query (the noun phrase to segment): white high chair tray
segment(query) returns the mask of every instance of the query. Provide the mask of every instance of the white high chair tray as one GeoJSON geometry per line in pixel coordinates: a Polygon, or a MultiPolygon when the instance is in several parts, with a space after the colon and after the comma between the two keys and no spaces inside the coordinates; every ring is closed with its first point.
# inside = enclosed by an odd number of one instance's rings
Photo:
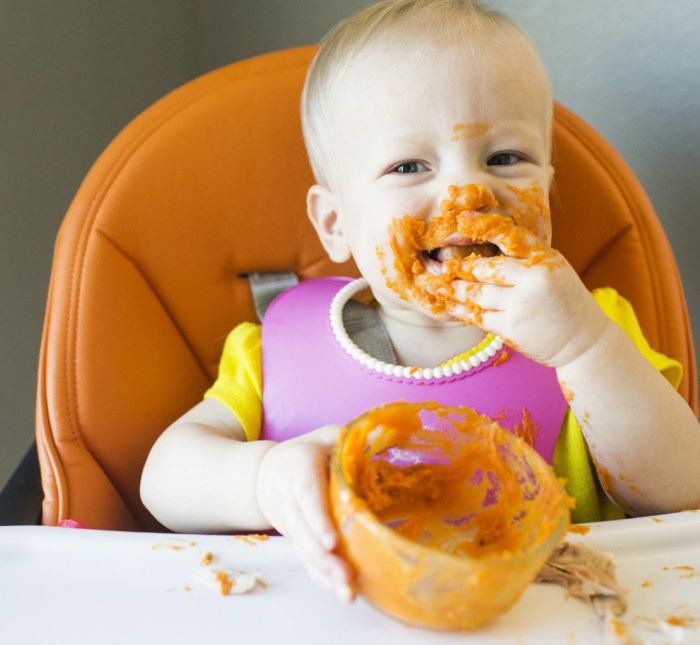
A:
{"type": "MultiPolygon", "coordinates": [[[[442,633],[407,627],[377,611],[361,599],[347,607],[313,583],[295,557],[289,541],[280,537],[260,541],[220,536],[180,536],[21,526],[0,528],[0,642],[15,645],[43,643],[61,644],[218,643],[254,642],[265,643],[401,644],[466,643],[472,645],[559,645],[604,643],[603,627],[591,608],[576,598],[568,598],[561,586],[531,584],[517,604],[490,626],[472,634],[442,633]],[[222,596],[216,589],[197,581],[204,568],[200,562],[207,551],[213,555],[210,567],[260,573],[266,585],[246,594],[222,596]]],[[[696,511],[591,525],[588,534],[567,537],[613,552],[620,584],[628,590],[630,634],[644,635],[644,643],[700,643],[700,512],[696,511]]]]}

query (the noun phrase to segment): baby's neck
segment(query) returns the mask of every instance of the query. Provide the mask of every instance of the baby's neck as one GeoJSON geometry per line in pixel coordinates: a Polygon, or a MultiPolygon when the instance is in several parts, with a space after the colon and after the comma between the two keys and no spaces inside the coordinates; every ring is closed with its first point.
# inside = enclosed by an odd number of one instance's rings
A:
{"type": "Polygon", "coordinates": [[[478,344],[486,336],[485,332],[477,327],[455,322],[436,321],[416,312],[405,309],[390,309],[380,306],[377,311],[390,337],[398,363],[402,365],[424,368],[437,366],[452,357],[468,350],[478,344]]]}

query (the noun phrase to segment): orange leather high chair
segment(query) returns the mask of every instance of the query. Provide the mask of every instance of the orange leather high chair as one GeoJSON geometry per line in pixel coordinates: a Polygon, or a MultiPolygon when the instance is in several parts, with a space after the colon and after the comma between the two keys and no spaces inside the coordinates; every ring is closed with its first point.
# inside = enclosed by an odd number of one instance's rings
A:
{"type": "MultiPolygon", "coordinates": [[[[246,274],[261,271],[295,271],[302,279],[331,274],[356,274],[354,266],[337,266],[327,259],[305,214],[305,192],[313,180],[302,141],[298,104],[305,73],[316,48],[303,47],[246,60],[212,72],[171,93],[139,116],[113,141],[88,174],[66,216],[56,244],[40,358],[37,409],[37,441],[44,494],[43,523],[51,525],[69,517],[95,529],[162,530],[138,498],[140,473],[152,443],[169,423],[199,400],[215,377],[225,335],[237,322],[256,319],[246,274]]],[[[684,363],[682,394],[697,411],[696,368],[688,317],[678,270],[664,233],[643,190],[621,158],[591,128],[559,104],[555,111],[556,188],[553,197],[554,245],[564,253],[589,287],[612,286],[632,302],[650,345],[684,363]]]]}

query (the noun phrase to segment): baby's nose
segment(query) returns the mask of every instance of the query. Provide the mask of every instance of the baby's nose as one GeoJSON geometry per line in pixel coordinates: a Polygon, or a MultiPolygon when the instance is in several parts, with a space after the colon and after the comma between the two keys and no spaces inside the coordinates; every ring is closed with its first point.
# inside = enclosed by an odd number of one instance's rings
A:
{"type": "Polygon", "coordinates": [[[481,184],[472,183],[460,186],[450,185],[448,188],[448,198],[442,203],[450,208],[455,208],[461,211],[468,211],[478,213],[486,212],[498,206],[499,204],[494,195],[490,190],[481,184]]]}

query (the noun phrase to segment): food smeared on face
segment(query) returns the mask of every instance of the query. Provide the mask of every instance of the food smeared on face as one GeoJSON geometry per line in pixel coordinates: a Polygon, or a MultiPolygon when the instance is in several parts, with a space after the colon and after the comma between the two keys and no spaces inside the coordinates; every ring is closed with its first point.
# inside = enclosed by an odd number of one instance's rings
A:
{"type": "MultiPolygon", "coordinates": [[[[390,277],[382,249],[377,249],[387,286],[405,300],[411,299],[433,313],[440,314],[448,311],[455,301],[454,280],[478,282],[473,273],[476,261],[483,258],[494,258],[492,275],[488,278],[496,283],[503,283],[498,274],[498,258],[504,255],[524,260],[528,266],[545,260],[550,252],[551,218],[543,190],[537,183],[525,189],[508,186],[515,199],[511,202],[499,202],[489,190],[479,184],[468,184],[460,187],[449,185],[447,198],[440,203],[440,215],[428,220],[408,215],[393,219],[389,226],[389,245],[394,256],[393,265],[395,277],[390,277]]],[[[465,307],[478,321],[480,317],[479,307],[468,300],[465,307]]]]}

